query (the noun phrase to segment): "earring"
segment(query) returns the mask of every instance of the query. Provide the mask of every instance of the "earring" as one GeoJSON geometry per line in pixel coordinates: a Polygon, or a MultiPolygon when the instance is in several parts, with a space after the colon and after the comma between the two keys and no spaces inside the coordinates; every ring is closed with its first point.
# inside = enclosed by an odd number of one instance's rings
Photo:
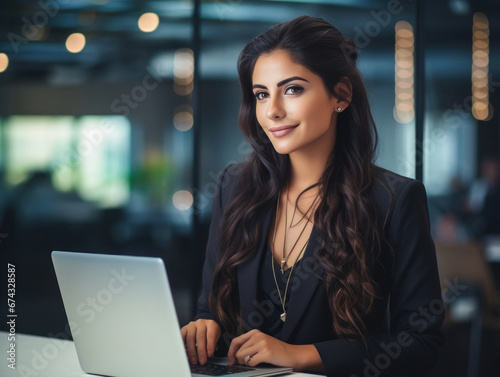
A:
{"type": "Polygon", "coordinates": [[[340,112],[342,111],[342,109],[339,105],[339,107],[337,107],[337,111],[340,112]]]}

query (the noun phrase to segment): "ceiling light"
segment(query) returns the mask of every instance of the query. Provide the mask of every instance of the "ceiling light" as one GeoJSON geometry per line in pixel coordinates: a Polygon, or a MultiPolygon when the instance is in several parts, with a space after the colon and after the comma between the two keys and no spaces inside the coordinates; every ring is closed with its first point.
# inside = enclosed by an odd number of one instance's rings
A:
{"type": "Polygon", "coordinates": [[[395,26],[395,104],[393,113],[396,121],[400,123],[408,123],[414,120],[414,90],[413,86],[414,80],[414,35],[412,25],[405,21],[398,21],[395,26]]]}
{"type": "Polygon", "coordinates": [[[4,72],[4,71],[8,68],[9,62],[8,56],[4,53],[0,53],[0,73],[4,72]]]}
{"type": "Polygon", "coordinates": [[[473,22],[472,67],[471,81],[472,99],[472,114],[477,120],[486,121],[492,118],[493,112],[493,108],[490,103],[489,98],[489,80],[488,76],[489,72],[489,20],[485,14],[478,12],[473,15],[473,22]]]}
{"type": "Polygon", "coordinates": [[[145,13],[140,16],[140,17],[138,21],[138,26],[141,31],[146,32],[152,32],[156,30],[159,25],[159,16],[155,13],[145,13]]]}
{"type": "Polygon", "coordinates": [[[85,36],[83,34],[79,33],[74,33],[69,36],[68,37],[66,41],[66,47],[69,52],[74,53],[78,53],[82,51],[85,46],[86,42],[85,36]]]}

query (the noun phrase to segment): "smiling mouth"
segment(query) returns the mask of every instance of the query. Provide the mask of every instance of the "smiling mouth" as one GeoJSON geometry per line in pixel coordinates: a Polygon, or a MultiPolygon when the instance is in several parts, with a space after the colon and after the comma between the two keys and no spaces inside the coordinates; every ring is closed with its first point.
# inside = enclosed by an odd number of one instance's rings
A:
{"type": "Polygon", "coordinates": [[[299,126],[299,124],[295,125],[285,126],[280,126],[274,127],[268,130],[273,134],[274,137],[282,137],[293,131],[295,128],[299,126]]]}
{"type": "Polygon", "coordinates": [[[273,127],[268,130],[273,133],[279,131],[286,130],[297,127],[299,124],[295,125],[289,125],[273,127]]]}

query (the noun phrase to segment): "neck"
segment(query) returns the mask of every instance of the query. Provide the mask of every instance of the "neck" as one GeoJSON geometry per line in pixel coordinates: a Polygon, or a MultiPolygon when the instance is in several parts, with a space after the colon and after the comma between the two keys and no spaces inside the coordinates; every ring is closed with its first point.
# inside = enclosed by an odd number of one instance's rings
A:
{"type": "Polygon", "coordinates": [[[294,159],[290,158],[291,166],[291,174],[290,178],[289,185],[291,191],[299,193],[308,187],[318,182],[324,170],[325,166],[325,160],[318,161],[314,159],[309,158],[305,159],[294,159]]]}
{"type": "MultiPolygon", "coordinates": [[[[308,187],[318,182],[320,179],[327,165],[327,161],[331,150],[331,148],[315,148],[317,149],[304,151],[303,150],[294,152],[289,155],[290,158],[291,172],[289,184],[290,190],[298,194],[308,187]]],[[[313,190],[313,192],[317,192],[317,190],[313,190]]]]}

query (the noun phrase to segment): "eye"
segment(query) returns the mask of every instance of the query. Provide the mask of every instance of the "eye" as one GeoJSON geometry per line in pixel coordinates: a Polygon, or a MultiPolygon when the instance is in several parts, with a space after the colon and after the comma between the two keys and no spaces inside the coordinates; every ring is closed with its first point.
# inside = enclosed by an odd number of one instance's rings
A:
{"type": "Polygon", "coordinates": [[[257,91],[254,95],[257,100],[262,100],[268,97],[268,94],[266,92],[260,91],[258,93],[257,91]]]}
{"type": "Polygon", "coordinates": [[[285,91],[285,94],[289,94],[294,95],[302,93],[304,89],[301,86],[297,85],[292,85],[288,87],[287,87],[285,91]]]}

